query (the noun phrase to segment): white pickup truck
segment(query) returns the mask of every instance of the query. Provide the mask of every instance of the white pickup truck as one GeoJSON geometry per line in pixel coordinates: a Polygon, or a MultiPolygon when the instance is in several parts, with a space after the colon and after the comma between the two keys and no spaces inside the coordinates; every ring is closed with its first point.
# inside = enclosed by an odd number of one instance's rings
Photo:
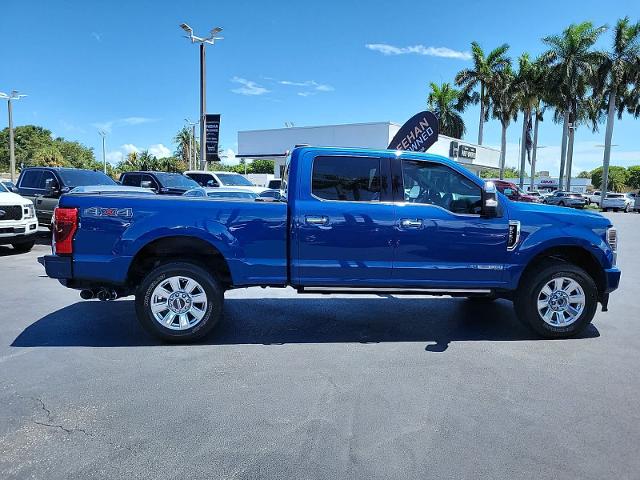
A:
{"type": "Polygon", "coordinates": [[[601,191],[596,190],[591,193],[591,194],[587,195],[587,200],[588,204],[595,204],[599,206],[600,206],[601,196],[601,191]]]}
{"type": "Polygon", "coordinates": [[[0,245],[12,245],[14,249],[20,252],[27,252],[31,250],[35,243],[35,238],[38,228],[38,221],[36,217],[33,202],[17,194],[11,192],[5,187],[3,183],[0,183],[0,245]]]}

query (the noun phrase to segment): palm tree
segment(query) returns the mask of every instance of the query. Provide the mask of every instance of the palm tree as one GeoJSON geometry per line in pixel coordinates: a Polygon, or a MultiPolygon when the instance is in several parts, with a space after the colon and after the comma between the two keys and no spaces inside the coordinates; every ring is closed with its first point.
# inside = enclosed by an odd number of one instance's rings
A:
{"type": "Polygon", "coordinates": [[[523,53],[519,59],[519,69],[515,79],[515,89],[517,93],[520,105],[519,106],[524,115],[523,121],[521,149],[520,154],[520,173],[519,178],[520,188],[524,188],[525,162],[527,153],[533,148],[535,157],[535,151],[537,147],[537,136],[538,122],[543,117],[539,114],[541,99],[544,88],[544,68],[540,62],[532,61],[528,53],[523,53]],[[532,118],[534,110],[536,115],[536,124],[533,143],[529,141],[532,118]]]}
{"type": "Polygon", "coordinates": [[[482,146],[483,138],[483,132],[484,122],[488,119],[490,108],[490,102],[491,92],[496,76],[510,63],[508,58],[505,55],[509,48],[509,44],[504,44],[492,50],[489,54],[485,56],[484,52],[478,43],[474,41],[471,45],[474,65],[472,68],[462,70],[456,75],[455,80],[456,86],[463,87],[463,95],[470,95],[479,85],[480,93],[480,117],[478,135],[478,144],[482,146]]]}
{"type": "Polygon", "coordinates": [[[179,130],[174,138],[174,142],[176,143],[176,148],[175,155],[182,160],[181,161],[190,166],[191,169],[196,167],[191,167],[192,161],[192,154],[195,153],[195,157],[197,162],[199,145],[197,139],[194,138],[192,131],[193,130],[186,126],[179,130]]]}
{"type": "Polygon", "coordinates": [[[626,106],[630,112],[640,113],[637,108],[638,101],[634,109],[633,100],[629,87],[635,82],[635,89],[638,89],[640,73],[640,22],[631,25],[629,18],[625,17],[617,21],[614,31],[612,49],[604,54],[602,61],[595,77],[594,88],[596,93],[608,98],[608,103],[603,162],[602,191],[606,193],[608,186],[608,178],[612,139],[615,116],[617,110],[619,119],[625,107],[625,101],[630,103],[626,106]]]}
{"type": "Polygon", "coordinates": [[[559,188],[562,189],[564,184],[564,175],[570,118],[573,104],[584,96],[587,84],[594,74],[598,64],[602,59],[602,54],[591,49],[606,27],[594,27],[591,22],[584,22],[577,24],[572,24],[563,31],[561,35],[554,35],[543,38],[543,42],[550,48],[543,55],[543,61],[549,66],[550,94],[555,100],[554,104],[563,116],[563,127],[560,170],[559,175],[559,188]]]}
{"type": "Polygon", "coordinates": [[[460,140],[466,131],[464,122],[460,114],[464,109],[464,100],[462,97],[462,92],[453,88],[449,83],[443,83],[441,86],[431,81],[430,85],[431,91],[428,97],[428,107],[438,116],[439,122],[439,132],[443,134],[460,140]]]}
{"type": "Polygon", "coordinates": [[[507,130],[511,122],[517,120],[517,116],[521,106],[515,75],[508,65],[494,80],[491,97],[493,113],[493,117],[500,120],[502,128],[501,141],[501,148],[499,174],[499,178],[503,180],[506,157],[506,140],[507,130]]]}

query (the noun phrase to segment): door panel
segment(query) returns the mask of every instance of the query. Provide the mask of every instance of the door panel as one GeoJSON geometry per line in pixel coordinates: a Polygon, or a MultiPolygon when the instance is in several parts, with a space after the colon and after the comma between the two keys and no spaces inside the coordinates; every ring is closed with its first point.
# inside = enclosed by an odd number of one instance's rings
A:
{"type": "Polygon", "coordinates": [[[297,244],[297,281],[300,285],[351,286],[367,286],[388,285],[391,279],[395,214],[395,206],[391,203],[389,161],[385,158],[359,157],[341,157],[318,157],[313,160],[313,178],[310,186],[306,185],[300,189],[300,198],[296,203],[295,222],[295,240],[297,244]]]}
{"type": "Polygon", "coordinates": [[[503,280],[503,272],[507,251],[508,220],[504,218],[484,218],[478,215],[482,190],[477,184],[460,173],[443,164],[402,160],[401,170],[394,164],[394,173],[400,172],[403,177],[393,182],[402,186],[396,194],[400,202],[396,207],[396,244],[393,266],[393,281],[398,285],[432,287],[466,287],[499,286],[503,280]]]}

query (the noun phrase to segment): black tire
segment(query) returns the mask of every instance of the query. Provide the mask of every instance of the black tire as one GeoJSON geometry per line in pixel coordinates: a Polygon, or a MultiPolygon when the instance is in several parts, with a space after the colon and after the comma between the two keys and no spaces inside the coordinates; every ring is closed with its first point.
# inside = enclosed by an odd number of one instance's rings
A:
{"type": "Polygon", "coordinates": [[[565,205],[565,203],[561,201],[560,203],[559,201],[559,206],[560,206],[564,207],[565,205]]]}
{"type": "Polygon", "coordinates": [[[630,210],[630,205],[626,204],[628,205],[625,206],[624,213],[628,213],[632,210],[630,210]]]}
{"type": "Polygon", "coordinates": [[[12,246],[17,252],[22,253],[26,253],[30,251],[31,251],[35,244],[35,240],[34,240],[29,241],[16,243],[12,243],[12,246]]]}
{"type": "Polygon", "coordinates": [[[137,317],[142,325],[148,332],[164,341],[174,343],[188,343],[193,342],[207,335],[221,319],[224,296],[224,292],[217,280],[208,272],[195,264],[187,262],[170,262],[159,266],[146,275],[136,292],[135,304],[137,317]],[[183,276],[194,280],[200,284],[206,295],[207,305],[204,316],[193,327],[182,330],[174,330],[162,325],[155,319],[150,307],[153,291],[160,283],[173,276],[183,276]]]}
{"type": "Polygon", "coordinates": [[[546,338],[569,338],[582,332],[591,322],[597,310],[598,296],[597,288],[593,279],[581,268],[569,263],[549,260],[541,263],[535,270],[528,272],[521,281],[514,299],[514,305],[518,318],[529,326],[540,335],[546,338]],[[548,282],[557,277],[567,277],[577,282],[585,293],[585,305],[583,310],[576,321],[567,326],[559,327],[550,325],[543,320],[538,312],[537,303],[538,296],[542,289],[548,282]]]}

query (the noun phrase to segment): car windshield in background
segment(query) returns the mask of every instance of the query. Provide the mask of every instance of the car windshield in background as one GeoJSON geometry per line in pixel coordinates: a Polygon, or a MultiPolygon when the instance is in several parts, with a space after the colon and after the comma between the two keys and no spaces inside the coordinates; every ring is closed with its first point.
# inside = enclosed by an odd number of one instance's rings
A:
{"type": "Polygon", "coordinates": [[[155,175],[161,183],[163,187],[171,188],[190,189],[199,188],[200,186],[197,182],[181,174],[161,173],[155,173],[155,175]]]}
{"type": "Polygon", "coordinates": [[[242,176],[238,174],[231,174],[217,173],[216,175],[224,185],[237,186],[255,186],[249,180],[242,176]]]}
{"type": "Polygon", "coordinates": [[[257,198],[257,194],[250,192],[219,192],[211,191],[207,193],[208,197],[213,198],[236,198],[253,199],[257,198]]]}
{"type": "Polygon", "coordinates": [[[0,184],[0,192],[7,192],[9,191],[1,181],[0,184]]]}
{"type": "Polygon", "coordinates": [[[117,183],[103,172],[86,170],[62,169],[58,171],[58,173],[66,186],[72,188],[72,187],[94,185],[117,185],[117,183]]]}

